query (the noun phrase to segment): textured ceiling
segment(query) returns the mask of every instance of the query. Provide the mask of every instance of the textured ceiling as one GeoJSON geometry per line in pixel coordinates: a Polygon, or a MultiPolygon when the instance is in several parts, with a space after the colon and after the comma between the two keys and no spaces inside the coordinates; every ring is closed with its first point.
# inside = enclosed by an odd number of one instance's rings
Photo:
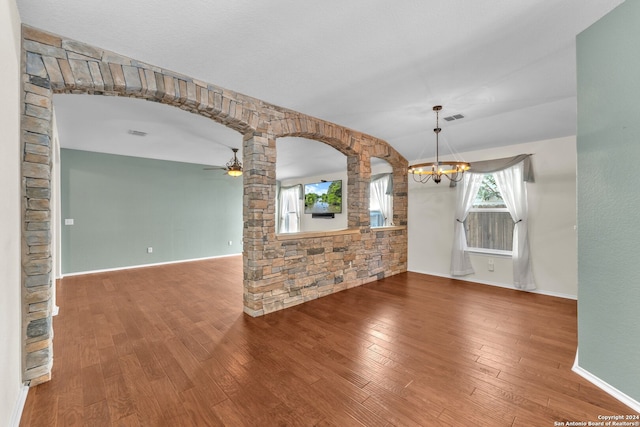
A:
{"type": "MultiPolygon", "coordinates": [[[[432,105],[443,104],[443,116],[462,113],[465,119],[441,123],[443,152],[458,152],[572,135],[576,132],[575,36],[623,0],[446,0],[406,0],[399,2],[377,0],[273,0],[268,2],[203,0],[112,0],[108,2],[65,0],[40,2],[17,0],[23,23],[82,41],[385,139],[410,161],[431,157],[434,151],[432,105]]],[[[218,124],[163,105],[129,99],[70,95],[59,95],[54,100],[63,146],[208,164],[224,164],[232,155],[228,147],[241,147],[241,137],[218,124]],[[126,131],[133,128],[149,133],[145,138],[129,136],[126,131]]],[[[329,170],[337,161],[325,149],[314,154],[317,144],[284,139],[278,143],[278,177],[285,178],[329,170]],[[318,159],[301,170],[301,157],[318,159]]]]}

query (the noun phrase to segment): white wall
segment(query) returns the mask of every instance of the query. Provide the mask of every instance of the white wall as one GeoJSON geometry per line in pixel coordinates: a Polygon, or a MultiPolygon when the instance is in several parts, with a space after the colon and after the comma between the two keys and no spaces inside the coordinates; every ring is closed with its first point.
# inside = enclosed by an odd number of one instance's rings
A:
{"type": "Polygon", "coordinates": [[[21,247],[20,224],[20,119],[19,115],[20,101],[20,21],[16,5],[14,0],[0,0],[0,57],[2,61],[0,68],[0,199],[3,205],[0,214],[0,425],[9,426],[16,422],[24,395],[21,380],[21,303],[20,260],[21,247]]]}
{"type": "MultiPolygon", "coordinates": [[[[575,298],[577,294],[577,251],[575,226],[576,222],[576,140],[574,136],[471,152],[460,154],[463,159],[470,162],[505,157],[526,153],[533,154],[532,161],[536,182],[527,184],[529,207],[529,232],[534,276],[539,293],[575,298]]],[[[418,184],[409,178],[408,245],[408,269],[412,271],[449,277],[450,255],[453,236],[453,213],[455,202],[455,189],[449,187],[445,179],[441,184],[418,184]]],[[[462,279],[513,288],[512,265],[510,258],[472,254],[471,259],[476,273],[462,279]],[[495,265],[494,272],[488,271],[488,258],[493,258],[495,265]]]]}

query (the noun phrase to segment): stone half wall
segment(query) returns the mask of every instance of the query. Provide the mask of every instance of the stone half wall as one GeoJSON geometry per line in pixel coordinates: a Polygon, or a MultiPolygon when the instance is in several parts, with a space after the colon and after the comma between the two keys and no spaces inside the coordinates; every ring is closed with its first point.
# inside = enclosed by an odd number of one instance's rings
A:
{"type": "Polygon", "coordinates": [[[23,97],[22,102],[22,212],[23,380],[33,385],[49,380],[53,361],[52,297],[53,293],[51,216],[52,129],[53,93],[129,96],[164,103],[209,118],[243,134],[243,221],[244,311],[250,315],[258,316],[405,271],[407,266],[407,161],[385,142],[376,138],[201,81],[76,41],[24,26],[22,44],[23,97]],[[348,230],[280,236],[275,233],[276,164],[276,139],[286,136],[299,136],[324,142],[348,156],[348,230]],[[371,157],[383,158],[392,165],[394,180],[394,227],[371,229],[369,225],[369,184],[371,173],[371,157]]]}
{"type": "Polygon", "coordinates": [[[245,312],[253,316],[260,315],[286,308],[346,289],[406,271],[406,250],[402,243],[406,240],[406,227],[385,227],[384,229],[362,230],[343,230],[334,232],[306,233],[299,235],[278,235],[273,245],[273,256],[269,254],[263,258],[264,261],[259,280],[252,281],[245,288],[244,300],[245,312]]]}

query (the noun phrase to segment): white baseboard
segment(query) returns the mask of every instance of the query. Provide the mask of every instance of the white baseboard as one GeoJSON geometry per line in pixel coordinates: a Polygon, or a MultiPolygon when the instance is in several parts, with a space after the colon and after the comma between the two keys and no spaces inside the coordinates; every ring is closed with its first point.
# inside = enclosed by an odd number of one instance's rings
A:
{"type": "Polygon", "coordinates": [[[436,273],[413,270],[410,271],[421,274],[425,274],[434,276],[447,278],[486,285],[498,287],[532,293],[567,299],[577,300],[577,296],[575,295],[560,293],[552,291],[541,290],[537,289],[524,291],[513,286],[508,284],[486,281],[479,280],[469,279],[463,277],[447,275],[436,273]]]}
{"type": "MultiPolygon", "coordinates": [[[[576,356],[572,370],[574,372],[605,392],[629,407],[637,413],[640,414],[640,402],[632,398],[599,378],[583,368],[579,366],[579,350],[576,351],[576,356]]],[[[627,414],[619,414],[623,416],[627,414]]]]}
{"type": "Polygon", "coordinates": [[[23,384],[21,387],[9,424],[9,427],[19,427],[20,422],[26,400],[29,389],[29,387],[23,384]]]}
{"type": "Polygon", "coordinates": [[[212,259],[229,257],[241,255],[241,253],[237,253],[235,254],[231,254],[200,258],[192,259],[181,260],[139,265],[119,267],[97,270],[86,271],[80,272],[66,273],[61,276],[61,278],[72,276],[91,274],[124,270],[142,268],[174,264],[191,262],[212,259]]]}

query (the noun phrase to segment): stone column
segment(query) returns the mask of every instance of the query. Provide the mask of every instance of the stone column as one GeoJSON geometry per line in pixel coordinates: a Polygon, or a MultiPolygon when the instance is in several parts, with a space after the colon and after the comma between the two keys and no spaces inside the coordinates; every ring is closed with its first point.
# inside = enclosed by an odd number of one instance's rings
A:
{"type": "Polygon", "coordinates": [[[284,279],[281,274],[272,273],[271,266],[275,258],[281,257],[276,248],[275,229],[276,220],[275,215],[276,187],[276,151],[275,138],[266,132],[257,131],[245,135],[243,141],[243,178],[244,182],[243,209],[244,226],[243,249],[244,291],[244,309],[247,314],[257,316],[264,314],[264,305],[273,289],[284,289],[284,279]]]}
{"type": "Polygon", "coordinates": [[[42,56],[31,52],[26,52],[24,59],[22,119],[22,154],[23,238],[22,253],[23,287],[23,327],[24,333],[23,364],[23,380],[34,385],[50,380],[52,360],[52,292],[51,215],[51,150],[52,90],[42,56]]]}
{"type": "Polygon", "coordinates": [[[371,173],[370,156],[365,152],[348,156],[347,161],[348,181],[347,185],[348,197],[348,228],[354,228],[366,229],[370,226],[369,203],[369,196],[371,173]]]}
{"type": "Polygon", "coordinates": [[[393,173],[393,187],[394,185],[393,194],[394,201],[393,212],[393,221],[396,226],[407,226],[408,204],[408,177],[406,162],[399,166],[394,166],[393,173]]]}

